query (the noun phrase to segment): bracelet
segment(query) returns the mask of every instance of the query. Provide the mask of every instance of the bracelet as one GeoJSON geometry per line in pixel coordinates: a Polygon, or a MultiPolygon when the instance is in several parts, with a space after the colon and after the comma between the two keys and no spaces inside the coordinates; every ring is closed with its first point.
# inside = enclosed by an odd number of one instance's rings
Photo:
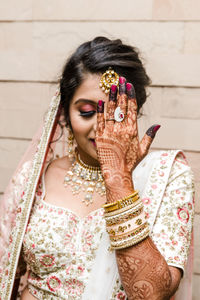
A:
{"type": "Polygon", "coordinates": [[[128,247],[133,246],[142,241],[149,236],[149,228],[147,227],[145,231],[133,238],[128,239],[121,242],[115,242],[115,243],[113,242],[111,243],[110,250],[116,250],[123,249],[128,247]]]}
{"type": "Polygon", "coordinates": [[[113,216],[121,215],[121,213],[129,211],[131,208],[136,207],[140,202],[140,204],[142,203],[140,199],[137,200],[137,201],[130,205],[120,209],[106,213],[104,210],[104,216],[105,218],[113,216]]]}
{"type": "Polygon", "coordinates": [[[136,206],[131,207],[127,210],[124,212],[120,212],[122,213],[112,216],[105,216],[106,224],[107,227],[109,227],[113,225],[121,224],[138,216],[142,213],[143,209],[143,205],[142,203],[138,203],[138,205],[136,206]]]}
{"type": "Polygon", "coordinates": [[[135,219],[135,217],[121,224],[115,224],[111,226],[107,227],[107,231],[110,237],[110,239],[121,239],[121,237],[123,237],[128,234],[129,236],[129,234],[133,236],[134,235],[140,231],[144,224],[147,224],[146,219],[146,217],[142,209],[141,213],[135,219]],[[132,234],[133,233],[135,234],[132,234]]]}
{"type": "Polygon", "coordinates": [[[142,202],[138,195],[138,191],[135,191],[134,193],[113,203],[106,204],[102,207],[104,207],[104,216],[106,223],[106,228],[110,238],[111,249],[121,249],[132,246],[140,242],[144,239],[149,235],[149,227],[146,216],[144,211],[144,207],[142,202]]]}
{"type": "Polygon", "coordinates": [[[117,210],[123,208],[132,204],[139,199],[138,192],[139,191],[135,191],[130,195],[125,197],[117,201],[112,203],[108,203],[104,205],[103,206],[103,207],[105,211],[105,212],[109,212],[117,210]]]}

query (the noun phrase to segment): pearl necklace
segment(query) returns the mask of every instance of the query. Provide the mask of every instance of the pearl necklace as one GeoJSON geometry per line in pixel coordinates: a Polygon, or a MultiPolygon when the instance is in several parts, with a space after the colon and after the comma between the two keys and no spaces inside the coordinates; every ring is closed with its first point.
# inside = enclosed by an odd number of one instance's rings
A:
{"type": "Polygon", "coordinates": [[[76,153],[76,159],[74,163],[72,165],[70,169],[65,176],[64,181],[64,186],[66,187],[70,186],[71,189],[73,194],[77,194],[81,192],[82,190],[85,194],[84,199],[82,199],[82,202],[86,204],[88,207],[88,205],[93,203],[93,194],[95,191],[102,196],[106,194],[105,186],[103,178],[100,167],[95,167],[87,165],[80,159],[80,155],[76,153]]]}

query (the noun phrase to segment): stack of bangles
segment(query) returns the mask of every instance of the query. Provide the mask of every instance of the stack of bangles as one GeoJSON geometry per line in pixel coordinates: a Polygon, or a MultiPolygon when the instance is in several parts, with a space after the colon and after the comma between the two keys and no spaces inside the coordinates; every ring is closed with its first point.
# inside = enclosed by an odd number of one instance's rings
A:
{"type": "Polygon", "coordinates": [[[110,237],[111,246],[111,250],[121,249],[132,246],[140,242],[144,239],[149,235],[149,227],[146,218],[142,202],[138,195],[138,191],[134,191],[132,194],[117,201],[112,203],[104,204],[104,215],[106,223],[107,231],[110,237]]]}

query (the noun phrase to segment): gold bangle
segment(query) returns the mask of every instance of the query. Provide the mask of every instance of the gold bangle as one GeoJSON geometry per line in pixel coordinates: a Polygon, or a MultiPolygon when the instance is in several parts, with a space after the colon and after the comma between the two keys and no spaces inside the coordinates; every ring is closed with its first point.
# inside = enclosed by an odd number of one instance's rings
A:
{"type": "Polygon", "coordinates": [[[120,209],[131,204],[132,204],[139,199],[138,192],[139,191],[136,191],[130,195],[123,198],[112,203],[108,203],[103,205],[103,207],[106,213],[109,212],[119,209],[120,209]]]}
{"type": "Polygon", "coordinates": [[[143,207],[143,204],[141,200],[142,199],[138,199],[138,200],[134,202],[134,203],[130,205],[114,211],[109,212],[105,212],[104,210],[104,217],[106,218],[119,215],[124,212],[124,213],[135,207],[139,205],[142,205],[143,207]]]}

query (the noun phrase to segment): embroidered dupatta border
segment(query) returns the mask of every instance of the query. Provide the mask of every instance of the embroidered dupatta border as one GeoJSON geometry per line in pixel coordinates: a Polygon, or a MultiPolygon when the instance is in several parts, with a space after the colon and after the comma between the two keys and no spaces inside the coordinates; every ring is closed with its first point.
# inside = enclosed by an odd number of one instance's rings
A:
{"type": "Polygon", "coordinates": [[[21,211],[17,214],[16,218],[16,222],[17,226],[13,227],[14,231],[12,238],[12,242],[9,246],[9,254],[8,263],[4,271],[2,278],[1,296],[0,299],[5,300],[9,300],[11,296],[12,291],[19,257],[23,240],[23,237],[25,232],[33,202],[35,191],[40,174],[43,166],[43,162],[45,158],[47,146],[51,135],[60,102],[60,95],[58,91],[57,91],[50,104],[50,107],[45,119],[44,126],[42,131],[42,135],[37,147],[37,150],[34,156],[31,173],[29,179],[25,188],[23,199],[20,200],[21,211]]]}

